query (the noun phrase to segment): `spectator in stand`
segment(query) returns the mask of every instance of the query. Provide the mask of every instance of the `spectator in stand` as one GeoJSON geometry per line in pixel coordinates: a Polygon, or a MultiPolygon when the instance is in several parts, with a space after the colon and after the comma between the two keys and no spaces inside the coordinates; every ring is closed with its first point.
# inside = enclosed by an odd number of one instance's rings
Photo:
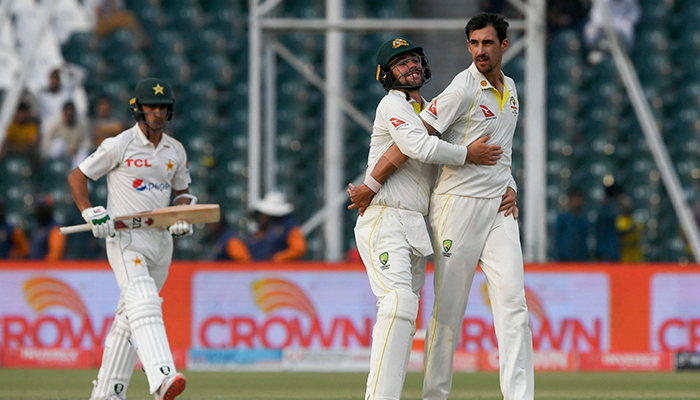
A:
{"type": "Polygon", "coordinates": [[[295,260],[300,258],[306,253],[306,240],[297,223],[291,214],[294,209],[293,205],[287,202],[283,194],[278,192],[268,192],[262,200],[254,205],[254,215],[256,226],[253,232],[243,240],[232,238],[225,245],[227,255],[232,259],[239,261],[254,261],[271,260],[275,262],[283,262],[295,260]]]}
{"type": "Polygon", "coordinates": [[[75,107],[72,101],[69,101],[64,104],[62,118],[55,121],[42,141],[42,156],[46,159],[50,159],[66,157],[72,159],[74,167],[85,159],[91,149],[91,142],[88,129],[86,123],[77,117],[75,107]]]}
{"type": "Polygon", "coordinates": [[[207,233],[204,238],[204,242],[212,249],[208,252],[214,260],[228,260],[235,259],[235,247],[237,242],[240,243],[240,240],[236,239],[236,234],[228,225],[225,219],[222,217],[219,222],[207,224],[207,233]]]}
{"type": "Polygon", "coordinates": [[[99,37],[104,37],[118,29],[133,29],[139,39],[139,47],[144,47],[148,45],[148,36],[143,29],[135,15],[127,8],[124,0],[102,0],[95,6],[95,14],[97,22],[95,32],[99,37]]]}
{"type": "Polygon", "coordinates": [[[50,261],[57,261],[64,258],[66,243],[66,237],[60,234],[59,230],[60,226],[54,217],[54,199],[49,195],[43,194],[37,197],[36,208],[36,216],[38,224],[38,228],[32,236],[29,254],[30,259],[50,261]]]}
{"type": "MultiPolygon", "coordinates": [[[[606,0],[607,5],[609,6],[611,19],[620,39],[628,52],[633,48],[635,37],[635,26],[641,16],[641,9],[638,0],[606,0]]],[[[604,11],[605,3],[598,2],[594,2],[589,14],[589,18],[584,27],[584,43],[589,51],[588,58],[589,63],[596,64],[603,60],[604,52],[608,50],[609,45],[606,37],[604,11]]]]}
{"type": "Polygon", "coordinates": [[[37,151],[39,140],[39,125],[37,119],[32,113],[29,104],[25,103],[20,103],[18,107],[13,120],[7,130],[5,140],[0,151],[0,158],[4,158],[7,154],[17,154],[29,157],[35,165],[37,161],[37,151]]]}
{"type": "Polygon", "coordinates": [[[29,242],[24,232],[20,227],[14,226],[6,220],[6,204],[4,198],[0,196],[0,259],[17,259],[26,258],[29,253],[29,242]]]}
{"type": "Polygon", "coordinates": [[[590,224],[584,213],[585,198],[585,194],[583,190],[579,188],[575,188],[570,191],[568,195],[568,210],[557,217],[556,224],[556,229],[554,255],[555,261],[588,261],[590,258],[588,247],[588,239],[590,228],[590,224]]]}
{"type": "Polygon", "coordinates": [[[115,136],[122,132],[125,128],[125,124],[118,118],[114,117],[113,112],[113,106],[111,98],[107,96],[101,96],[96,101],[94,107],[94,115],[91,122],[92,136],[92,142],[93,148],[97,148],[102,142],[106,138],[115,136]]]}
{"type": "Polygon", "coordinates": [[[620,249],[620,261],[625,262],[643,262],[643,257],[641,243],[643,228],[643,224],[633,218],[633,201],[631,197],[625,194],[621,194],[617,199],[619,207],[620,213],[616,220],[616,226],[620,249]]]}
{"type": "Polygon", "coordinates": [[[605,187],[605,194],[600,206],[597,211],[598,214],[595,225],[596,245],[595,258],[600,261],[611,261],[616,262],[620,260],[619,245],[616,226],[616,222],[619,212],[617,202],[617,197],[622,194],[622,190],[618,184],[613,184],[605,187]]]}
{"type": "Polygon", "coordinates": [[[58,67],[52,69],[48,76],[48,82],[45,88],[38,91],[37,97],[38,111],[40,126],[40,133],[42,137],[46,134],[53,122],[61,116],[63,106],[68,100],[73,102],[80,117],[86,117],[88,112],[88,105],[87,94],[83,86],[87,71],[84,67],[76,64],[65,63],[58,67]]]}
{"type": "Polygon", "coordinates": [[[62,109],[67,102],[72,100],[72,89],[69,85],[64,85],[61,80],[60,69],[53,69],[50,74],[48,87],[40,92],[38,98],[39,99],[41,132],[42,137],[47,133],[54,120],[60,117],[62,109]]]}

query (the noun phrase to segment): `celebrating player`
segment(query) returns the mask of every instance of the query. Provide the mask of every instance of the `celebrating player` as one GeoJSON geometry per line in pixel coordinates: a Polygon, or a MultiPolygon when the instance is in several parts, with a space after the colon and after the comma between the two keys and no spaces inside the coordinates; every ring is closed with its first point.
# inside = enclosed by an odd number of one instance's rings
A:
{"type": "Polygon", "coordinates": [[[430,203],[430,223],[435,239],[435,301],[426,335],[424,392],[423,399],[446,399],[451,389],[454,353],[459,340],[470,288],[478,264],[485,273],[493,315],[499,354],[501,390],[505,400],[528,400],[534,398],[533,348],[524,288],[523,260],[517,221],[502,211],[501,202],[505,192],[513,191],[511,169],[512,142],[520,107],[514,81],[501,72],[502,54],[508,47],[507,31],[508,23],[498,14],[482,13],[472,18],[465,27],[469,51],[474,59],[471,66],[457,75],[450,84],[421,114],[431,132],[442,132],[442,138],[452,143],[466,145],[485,135],[490,135],[489,143],[500,145],[504,152],[495,166],[485,167],[473,164],[461,166],[444,166],[430,203]]]}
{"type": "MultiPolygon", "coordinates": [[[[428,211],[429,196],[434,175],[430,173],[431,167],[422,162],[463,165],[468,159],[467,147],[447,143],[429,135],[418,114],[427,103],[420,95],[421,86],[430,79],[430,69],[422,48],[403,38],[395,38],[384,43],[379,49],[376,60],[378,65],[377,79],[388,92],[377,107],[369,154],[369,166],[386,165],[388,172],[381,181],[392,172],[382,187],[368,170],[364,184],[356,187],[350,185],[349,194],[368,187],[377,193],[372,202],[357,220],[355,235],[359,253],[367,269],[371,287],[377,298],[377,319],[373,331],[370,371],[368,378],[365,399],[400,399],[418,311],[418,295],[424,280],[426,257],[433,252],[424,218],[428,211]],[[398,158],[385,153],[395,143],[399,146],[398,158]]],[[[488,147],[489,159],[497,157],[500,152],[498,146],[481,145],[488,147]]]]}
{"type": "Polygon", "coordinates": [[[186,382],[184,375],[176,371],[165,330],[159,293],[166,279],[172,256],[174,238],[192,234],[193,226],[185,221],[178,221],[166,229],[159,228],[115,231],[113,216],[129,214],[168,206],[173,192],[173,204],[195,204],[197,199],[188,192],[189,177],[186,153],[182,144],[164,132],[173,115],[174,98],[169,84],[161,79],[147,78],[138,83],[130,103],[131,114],[138,123],[114,137],[105,139],[97,150],[70,173],[68,181],[73,197],[85,220],[92,225],[93,236],[106,239],[107,255],[121,292],[113,325],[107,335],[102,363],[90,400],[125,399],[128,386],[138,355],[148,378],[150,393],[154,394],[156,400],[170,400],[184,391],[186,382]],[[102,206],[93,207],[88,197],[87,178],[96,180],[107,174],[108,195],[107,210],[102,206]]]}

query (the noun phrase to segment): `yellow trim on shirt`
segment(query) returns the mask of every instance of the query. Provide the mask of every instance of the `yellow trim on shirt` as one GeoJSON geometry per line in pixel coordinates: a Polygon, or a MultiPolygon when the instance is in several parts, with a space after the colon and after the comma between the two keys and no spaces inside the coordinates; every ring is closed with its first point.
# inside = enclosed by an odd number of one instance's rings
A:
{"type": "Polygon", "coordinates": [[[510,93],[508,88],[507,87],[504,82],[503,86],[504,88],[503,96],[495,87],[490,88],[493,90],[493,91],[495,95],[498,102],[500,111],[502,112],[504,106],[505,106],[506,102],[510,97],[510,93]]]}

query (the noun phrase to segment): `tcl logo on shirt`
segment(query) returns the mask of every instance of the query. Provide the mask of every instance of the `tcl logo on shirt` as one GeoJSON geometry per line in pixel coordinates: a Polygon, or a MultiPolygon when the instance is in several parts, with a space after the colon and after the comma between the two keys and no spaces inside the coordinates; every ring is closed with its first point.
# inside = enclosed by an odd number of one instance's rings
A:
{"type": "Polygon", "coordinates": [[[154,183],[148,183],[141,179],[135,179],[132,184],[133,188],[138,191],[151,190],[155,190],[162,191],[170,189],[170,184],[158,182],[154,183]]]}
{"type": "Polygon", "coordinates": [[[391,117],[389,121],[391,122],[394,127],[398,129],[399,128],[407,124],[406,122],[398,118],[394,117],[391,117]]]}
{"type": "Polygon", "coordinates": [[[127,167],[131,167],[133,164],[133,166],[138,168],[143,167],[151,167],[151,166],[146,158],[145,160],[139,159],[126,159],[127,167]]]}

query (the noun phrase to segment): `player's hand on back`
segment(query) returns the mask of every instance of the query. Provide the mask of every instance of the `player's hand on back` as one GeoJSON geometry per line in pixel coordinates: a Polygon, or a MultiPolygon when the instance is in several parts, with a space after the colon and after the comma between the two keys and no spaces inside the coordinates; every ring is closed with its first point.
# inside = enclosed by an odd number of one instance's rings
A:
{"type": "Polygon", "coordinates": [[[102,239],[114,236],[115,230],[114,220],[110,216],[106,209],[100,205],[96,207],[86,208],[81,214],[87,223],[91,225],[94,237],[102,239]]]}
{"type": "Polygon", "coordinates": [[[500,146],[496,145],[491,145],[486,143],[490,137],[488,134],[472,142],[468,147],[466,162],[471,162],[480,165],[495,165],[500,158],[503,152],[500,146]]]}
{"type": "Polygon", "coordinates": [[[349,211],[350,210],[358,209],[360,216],[364,215],[364,211],[370,204],[375,194],[376,193],[364,184],[356,186],[349,184],[349,189],[348,187],[347,192],[350,196],[352,203],[348,207],[349,211]]]}
{"type": "Polygon", "coordinates": [[[171,236],[175,238],[179,238],[188,236],[192,235],[194,230],[194,226],[188,222],[184,220],[179,220],[172,224],[167,229],[171,236]]]}

